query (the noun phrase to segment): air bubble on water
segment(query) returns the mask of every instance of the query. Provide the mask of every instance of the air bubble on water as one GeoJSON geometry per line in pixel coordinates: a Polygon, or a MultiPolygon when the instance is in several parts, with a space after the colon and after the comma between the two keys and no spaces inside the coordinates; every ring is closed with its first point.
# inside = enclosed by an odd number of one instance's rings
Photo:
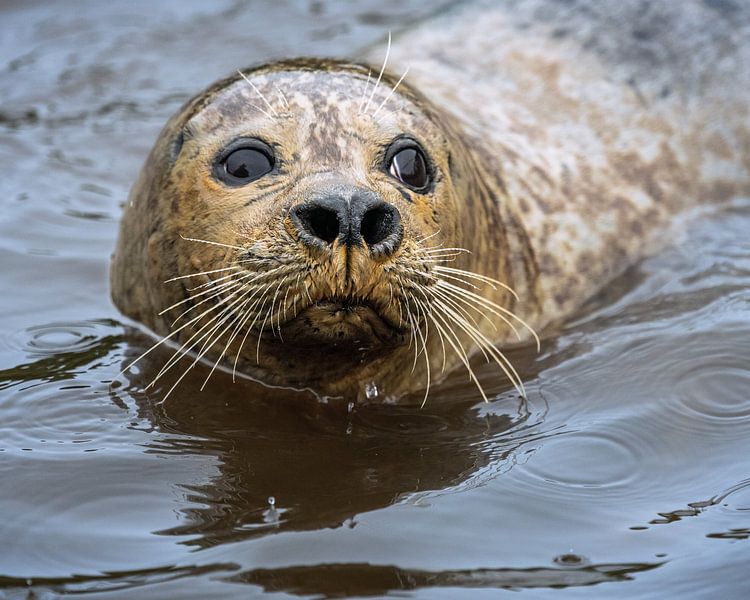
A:
{"type": "Polygon", "coordinates": [[[273,524],[278,525],[280,521],[280,515],[279,511],[275,508],[275,504],[276,500],[274,496],[269,496],[267,501],[268,501],[269,508],[263,511],[263,519],[265,523],[273,524]]]}
{"type": "Polygon", "coordinates": [[[378,397],[379,393],[377,386],[374,382],[370,382],[366,384],[364,389],[366,398],[369,400],[373,400],[378,397]]]}

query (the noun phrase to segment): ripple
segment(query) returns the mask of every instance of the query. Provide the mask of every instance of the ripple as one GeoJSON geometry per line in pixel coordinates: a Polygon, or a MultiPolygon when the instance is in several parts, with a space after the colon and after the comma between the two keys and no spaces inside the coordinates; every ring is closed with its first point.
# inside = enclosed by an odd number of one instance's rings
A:
{"type": "Polygon", "coordinates": [[[111,402],[108,387],[91,378],[86,381],[86,388],[61,386],[57,381],[38,384],[32,387],[17,387],[14,392],[5,394],[2,402],[3,418],[0,428],[0,447],[12,453],[20,450],[38,452],[53,458],[108,447],[116,446],[126,442],[130,434],[121,424],[122,410],[111,402]]]}
{"type": "Polygon", "coordinates": [[[88,350],[96,346],[101,337],[102,324],[110,326],[113,324],[99,321],[80,321],[78,322],[57,322],[31,327],[15,336],[19,349],[24,350],[34,357],[39,357],[68,352],[80,352],[88,350]]]}
{"type": "Polygon", "coordinates": [[[27,343],[27,349],[36,354],[55,354],[60,352],[81,351],[93,347],[98,339],[94,332],[95,328],[87,324],[59,324],[33,328],[29,331],[30,337],[27,343]],[[90,332],[85,331],[88,328],[90,332]]]}
{"type": "MultiPolygon", "coordinates": [[[[97,360],[103,359],[121,343],[122,339],[121,327],[114,321],[95,321],[55,323],[30,328],[13,337],[13,345],[24,352],[29,360],[7,369],[0,370],[0,390],[20,386],[24,388],[33,387],[43,382],[71,380],[94,368],[102,366],[97,360]]],[[[87,382],[77,380],[69,385],[88,385],[87,382]]]]}
{"type": "Polygon", "coordinates": [[[739,356],[724,356],[723,360],[712,362],[698,366],[686,377],[676,382],[675,391],[679,396],[680,404],[699,417],[717,421],[731,420],[738,421],[750,421],[750,371],[746,365],[740,365],[739,356]]]}
{"type": "Polygon", "coordinates": [[[750,341],[746,335],[730,335],[723,331],[720,340],[706,342],[705,339],[687,339],[679,344],[682,348],[674,351],[669,370],[673,388],[671,393],[674,400],[668,407],[670,424],[688,431],[727,437],[745,436],[750,430],[750,365],[747,358],[750,354],[750,341]],[[715,347],[720,342],[722,347],[715,347]]]}
{"type": "Polygon", "coordinates": [[[605,433],[573,432],[560,434],[545,441],[536,451],[526,466],[526,471],[534,477],[545,482],[572,489],[611,488],[625,486],[633,480],[639,469],[639,457],[634,444],[626,442],[612,434],[605,433]]]}
{"type": "Polygon", "coordinates": [[[588,558],[572,553],[560,554],[553,559],[553,562],[561,566],[569,568],[578,568],[589,564],[588,558]]]}

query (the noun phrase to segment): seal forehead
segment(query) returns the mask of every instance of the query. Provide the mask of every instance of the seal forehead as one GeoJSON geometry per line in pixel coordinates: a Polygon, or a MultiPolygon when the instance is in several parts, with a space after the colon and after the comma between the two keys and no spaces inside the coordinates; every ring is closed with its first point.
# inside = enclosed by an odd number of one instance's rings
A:
{"type": "Polygon", "coordinates": [[[210,131],[231,127],[261,128],[293,120],[296,127],[314,124],[319,131],[323,126],[350,126],[356,124],[369,125],[374,129],[429,127],[429,119],[417,104],[395,91],[392,83],[377,82],[376,78],[349,71],[285,71],[281,70],[238,78],[231,82],[188,122],[193,132],[210,131]]]}

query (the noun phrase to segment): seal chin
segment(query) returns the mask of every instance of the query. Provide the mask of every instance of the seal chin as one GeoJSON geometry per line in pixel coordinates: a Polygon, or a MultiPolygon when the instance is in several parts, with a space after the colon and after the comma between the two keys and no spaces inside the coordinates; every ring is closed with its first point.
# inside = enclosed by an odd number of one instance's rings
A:
{"type": "Polygon", "coordinates": [[[336,345],[343,343],[369,347],[390,346],[398,343],[403,337],[403,331],[374,305],[366,301],[356,301],[340,299],[331,299],[316,302],[305,309],[293,319],[283,326],[283,335],[294,339],[296,343],[307,345],[336,345]]]}

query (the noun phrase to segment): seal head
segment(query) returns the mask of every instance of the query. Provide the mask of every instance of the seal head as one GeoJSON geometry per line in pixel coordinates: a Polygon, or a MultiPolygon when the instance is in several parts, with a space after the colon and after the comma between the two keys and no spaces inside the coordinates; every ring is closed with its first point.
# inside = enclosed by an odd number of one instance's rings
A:
{"type": "Polygon", "coordinates": [[[458,198],[480,192],[470,156],[444,117],[422,97],[386,73],[377,82],[365,66],[327,61],[286,61],[253,69],[219,82],[187,103],[167,124],[150,155],[126,207],[111,273],[113,298],[121,311],[181,345],[180,354],[189,353],[273,385],[308,388],[325,395],[360,394],[364,383],[372,381],[393,394],[425,387],[424,372],[445,359],[445,346],[460,344],[465,331],[426,338],[425,323],[442,330],[467,312],[447,286],[437,294],[436,280],[465,283],[458,269],[467,266],[477,220],[458,198]],[[446,307],[439,319],[434,317],[436,300],[446,307]],[[443,346],[443,353],[432,351],[435,344],[443,346]]]}

